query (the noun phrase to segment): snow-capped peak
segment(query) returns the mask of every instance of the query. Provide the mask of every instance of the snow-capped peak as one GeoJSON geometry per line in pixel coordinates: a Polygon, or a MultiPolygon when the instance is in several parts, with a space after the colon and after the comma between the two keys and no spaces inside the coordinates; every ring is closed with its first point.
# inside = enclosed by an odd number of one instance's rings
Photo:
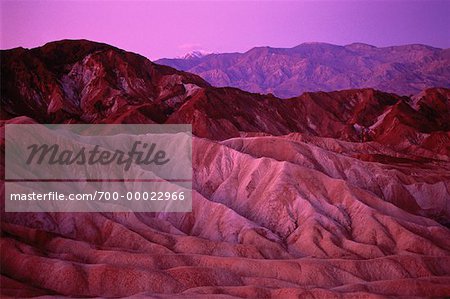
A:
{"type": "Polygon", "coordinates": [[[182,56],[181,56],[177,58],[184,59],[193,59],[200,58],[209,54],[211,54],[212,53],[207,51],[201,50],[195,50],[190,52],[189,52],[182,56]]]}

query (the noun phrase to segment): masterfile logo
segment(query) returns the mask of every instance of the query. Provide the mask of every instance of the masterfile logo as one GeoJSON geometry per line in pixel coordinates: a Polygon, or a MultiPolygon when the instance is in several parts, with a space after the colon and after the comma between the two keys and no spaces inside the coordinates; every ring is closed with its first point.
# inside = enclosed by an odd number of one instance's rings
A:
{"type": "Polygon", "coordinates": [[[69,211],[139,211],[143,212],[172,211],[191,211],[192,163],[192,133],[190,125],[55,125],[26,124],[28,125],[7,125],[5,129],[5,169],[6,211],[25,212],[48,211],[58,212],[69,211]]]}
{"type": "Polygon", "coordinates": [[[155,150],[157,145],[154,143],[149,144],[141,141],[135,141],[132,146],[129,152],[118,150],[111,151],[107,150],[101,150],[99,145],[95,145],[92,150],[87,150],[84,146],[77,152],[66,150],[61,151],[58,144],[33,144],[29,146],[30,152],[29,156],[26,162],[27,166],[34,162],[40,165],[43,163],[65,165],[70,165],[74,164],[81,165],[86,164],[93,165],[97,164],[106,165],[113,163],[120,165],[124,165],[124,170],[128,171],[133,162],[138,165],[149,165],[153,163],[157,165],[163,165],[170,161],[166,156],[165,150],[155,150]]]}

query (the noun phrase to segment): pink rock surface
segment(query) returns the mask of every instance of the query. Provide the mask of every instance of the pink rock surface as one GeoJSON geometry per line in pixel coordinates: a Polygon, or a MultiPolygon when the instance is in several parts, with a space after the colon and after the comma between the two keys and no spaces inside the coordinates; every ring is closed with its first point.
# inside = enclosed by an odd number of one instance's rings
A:
{"type": "Polygon", "coordinates": [[[194,192],[192,213],[5,213],[2,200],[1,225],[1,293],[4,297],[71,296],[81,297],[186,298],[269,298],[316,297],[382,298],[392,296],[421,297],[450,297],[450,194],[449,89],[429,89],[411,99],[370,89],[307,94],[288,100],[248,93],[232,88],[213,88],[197,76],[154,64],[140,56],[105,45],[82,41],[65,41],[30,50],[21,49],[2,51],[2,123],[64,122],[69,123],[192,123],[195,136],[193,142],[194,192]]]}

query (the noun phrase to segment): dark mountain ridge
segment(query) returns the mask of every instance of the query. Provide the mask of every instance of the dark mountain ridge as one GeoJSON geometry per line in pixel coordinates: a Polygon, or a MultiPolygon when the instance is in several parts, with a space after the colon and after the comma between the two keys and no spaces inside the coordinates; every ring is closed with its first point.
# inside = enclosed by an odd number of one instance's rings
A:
{"type": "MultiPolygon", "coordinates": [[[[28,50],[18,49],[2,51],[2,106],[6,118],[15,116],[26,115],[40,122],[49,123],[192,123],[195,135],[212,139],[223,139],[240,136],[241,132],[263,132],[269,134],[281,135],[293,132],[302,132],[317,136],[339,138],[353,141],[385,139],[394,145],[398,140],[394,137],[406,128],[415,127],[409,139],[417,139],[416,132],[429,133],[446,130],[450,119],[448,111],[447,89],[430,89],[414,100],[415,109],[411,107],[413,99],[371,89],[347,90],[327,93],[323,92],[307,93],[288,99],[282,99],[269,95],[253,94],[229,87],[219,88],[212,87],[198,76],[153,63],[141,55],[124,51],[108,45],[86,41],[69,41],[49,43],[42,47],[28,50]],[[406,127],[396,125],[388,131],[391,137],[386,137],[386,132],[376,128],[391,118],[401,121],[406,127]],[[426,106],[428,95],[433,95],[434,103],[426,106]]],[[[260,51],[288,51],[283,49],[260,48],[249,51],[250,55],[261,55],[260,51]]],[[[317,50],[317,44],[297,46],[299,52],[307,51],[307,46],[317,50]]],[[[326,51],[337,46],[325,44],[318,45],[326,51]]],[[[426,144],[433,134],[420,141],[426,144]]]]}

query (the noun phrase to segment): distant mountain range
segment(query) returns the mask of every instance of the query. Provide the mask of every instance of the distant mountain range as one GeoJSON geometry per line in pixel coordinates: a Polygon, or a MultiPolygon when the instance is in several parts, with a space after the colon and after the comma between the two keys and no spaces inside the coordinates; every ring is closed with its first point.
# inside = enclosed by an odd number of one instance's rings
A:
{"type": "Polygon", "coordinates": [[[156,63],[173,67],[177,69],[197,74],[215,86],[233,86],[250,92],[271,93],[280,97],[293,97],[309,91],[330,91],[357,88],[373,88],[402,95],[408,95],[415,94],[426,88],[435,87],[450,87],[450,49],[441,49],[419,44],[378,48],[370,45],[359,43],[342,46],[323,43],[305,43],[292,48],[256,47],[244,53],[230,53],[188,56],[189,59],[180,58],[174,59],[159,59],[156,63]]]}

